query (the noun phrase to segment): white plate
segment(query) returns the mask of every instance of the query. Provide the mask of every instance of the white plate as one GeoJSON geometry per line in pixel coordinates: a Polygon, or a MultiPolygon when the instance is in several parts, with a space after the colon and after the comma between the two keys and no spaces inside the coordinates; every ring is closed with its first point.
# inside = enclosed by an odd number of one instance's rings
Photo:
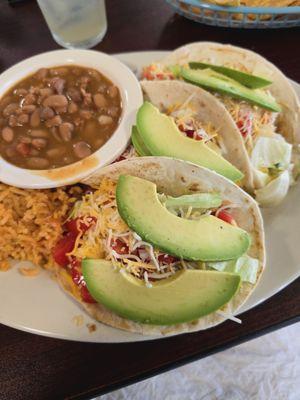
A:
{"type": "MultiPolygon", "coordinates": [[[[42,335],[80,341],[109,343],[141,341],[153,339],[125,332],[96,323],[97,329],[94,333],[89,333],[86,324],[95,322],[80,309],[77,304],[64,294],[55,282],[51,280],[45,271],[35,278],[25,278],[18,273],[16,268],[1,274],[0,287],[0,322],[8,326],[42,335]],[[84,325],[77,328],[71,319],[76,315],[84,315],[84,325]]],[[[300,255],[299,248],[300,226],[300,209],[299,205],[300,191],[300,184],[292,188],[284,202],[278,207],[263,212],[265,223],[268,258],[266,270],[257,288],[239,312],[248,310],[275,294],[297,278],[300,274],[300,255]]],[[[167,52],[140,52],[116,55],[119,59],[133,68],[138,68],[151,62],[162,58],[167,52]]],[[[300,98],[300,85],[292,82],[296,89],[300,98]]]]}

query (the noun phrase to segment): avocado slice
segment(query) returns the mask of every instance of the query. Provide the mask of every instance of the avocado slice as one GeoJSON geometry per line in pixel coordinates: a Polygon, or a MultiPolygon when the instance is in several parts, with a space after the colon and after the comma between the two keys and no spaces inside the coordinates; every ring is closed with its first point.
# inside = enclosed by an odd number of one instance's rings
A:
{"type": "Polygon", "coordinates": [[[170,325],[192,321],[211,313],[228,303],[238,290],[241,280],[239,275],[221,272],[197,270],[185,270],[177,272],[174,276],[152,284],[152,288],[147,288],[144,282],[123,271],[113,268],[111,261],[87,259],[82,262],[84,280],[91,295],[100,303],[120,316],[137,322],[158,325],[170,325]]]}
{"type": "Polygon", "coordinates": [[[187,68],[182,68],[181,75],[184,80],[202,87],[208,90],[228,95],[234,98],[237,98],[259,106],[265,109],[276,112],[280,112],[281,108],[273,98],[259,89],[250,89],[236,81],[211,69],[207,69],[203,70],[199,69],[195,70],[187,68]]]}
{"type": "Polygon", "coordinates": [[[130,228],[138,234],[142,239],[163,251],[174,256],[188,260],[217,261],[236,259],[246,252],[250,244],[250,239],[248,233],[241,229],[233,226],[211,215],[204,215],[198,220],[190,220],[178,217],[167,210],[160,202],[157,193],[155,184],[149,181],[136,177],[128,175],[120,175],[117,185],[116,192],[116,197],[118,210],[122,218],[130,228]]]}
{"type": "Polygon", "coordinates": [[[192,162],[196,164],[210,169],[215,171],[233,181],[237,181],[243,179],[243,174],[235,167],[221,156],[211,149],[202,141],[196,141],[190,138],[186,137],[180,132],[172,118],[162,113],[154,106],[150,102],[145,102],[139,109],[137,115],[137,124],[138,132],[144,144],[153,156],[168,156],[192,162]]]}
{"type": "Polygon", "coordinates": [[[146,147],[139,135],[138,130],[136,126],[134,126],[132,127],[131,140],[133,145],[135,149],[139,156],[151,156],[151,154],[147,148],[146,147]]]}
{"type": "Polygon", "coordinates": [[[234,69],[222,66],[207,63],[197,62],[190,62],[188,66],[192,69],[210,69],[220,73],[231,78],[245,86],[246,86],[252,89],[256,89],[263,88],[272,84],[272,81],[266,79],[255,75],[250,74],[234,69]]]}
{"type": "Polygon", "coordinates": [[[222,202],[222,199],[219,193],[216,192],[212,193],[200,193],[187,195],[183,195],[178,197],[167,196],[163,195],[159,197],[162,203],[167,207],[190,207],[206,209],[211,208],[215,208],[221,206],[222,202]]]}

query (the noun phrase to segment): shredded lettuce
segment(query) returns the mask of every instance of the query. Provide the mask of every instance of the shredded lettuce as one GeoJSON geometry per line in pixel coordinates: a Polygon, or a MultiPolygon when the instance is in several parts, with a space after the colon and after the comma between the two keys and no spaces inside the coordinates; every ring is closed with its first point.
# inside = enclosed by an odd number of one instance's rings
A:
{"type": "Polygon", "coordinates": [[[265,206],[274,206],[279,204],[284,198],[287,194],[290,184],[290,174],[288,170],[282,172],[278,177],[273,180],[264,187],[255,191],[256,196],[256,200],[260,205],[265,206]]]}
{"type": "Polygon", "coordinates": [[[252,164],[255,169],[260,171],[263,169],[276,168],[282,170],[288,169],[291,161],[292,149],[292,145],[286,142],[282,136],[276,134],[275,136],[271,137],[259,137],[256,142],[254,148],[252,152],[251,159],[252,164]]]}
{"type": "Polygon", "coordinates": [[[207,263],[207,266],[218,271],[236,273],[240,275],[242,281],[247,282],[254,284],[256,283],[259,266],[259,261],[247,255],[244,255],[236,260],[225,261],[221,262],[211,262],[207,263]]]}

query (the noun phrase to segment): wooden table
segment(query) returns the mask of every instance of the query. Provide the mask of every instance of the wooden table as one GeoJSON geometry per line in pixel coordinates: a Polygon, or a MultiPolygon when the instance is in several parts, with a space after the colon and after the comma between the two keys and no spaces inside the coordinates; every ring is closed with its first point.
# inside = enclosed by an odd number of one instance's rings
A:
{"type": "MultiPolygon", "coordinates": [[[[243,324],[239,325],[229,321],[211,330],[155,341],[126,344],[92,344],[76,343],[37,336],[0,326],[0,400],[33,400],[86,399],[206,356],[299,320],[300,312],[300,278],[282,291],[261,305],[242,315],[243,324]]],[[[107,0],[107,5],[109,29],[105,38],[97,49],[110,53],[139,50],[173,49],[185,43],[200,40],[212,40],[231,43],[251,48],[261,53],[277,64],[290,78],[300,81],[299,29],[261,31],[263,30],[231,30],[200,25],[175,15],[172,9],[162,0],[119,1],[115,0],[107,0]]],[[[41,14],[35,2],[30,0],[11,8],[2,0],[0,6],[0,71],[31,55],[58,48],[52,39],[41,14]]]]}

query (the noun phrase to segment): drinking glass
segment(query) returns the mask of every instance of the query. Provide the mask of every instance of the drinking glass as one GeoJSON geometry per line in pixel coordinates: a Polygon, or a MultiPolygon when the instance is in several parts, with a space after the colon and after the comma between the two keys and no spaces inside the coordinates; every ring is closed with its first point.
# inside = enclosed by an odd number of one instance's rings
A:
{"type": "Polygon", "coordinates": [[[105,5],[105,0],[37,0],[48,26],[55,41],[60,45],[67,48],[89,48],[94,46],[102,40],[107,30],[107,23],[105,5]]]}

